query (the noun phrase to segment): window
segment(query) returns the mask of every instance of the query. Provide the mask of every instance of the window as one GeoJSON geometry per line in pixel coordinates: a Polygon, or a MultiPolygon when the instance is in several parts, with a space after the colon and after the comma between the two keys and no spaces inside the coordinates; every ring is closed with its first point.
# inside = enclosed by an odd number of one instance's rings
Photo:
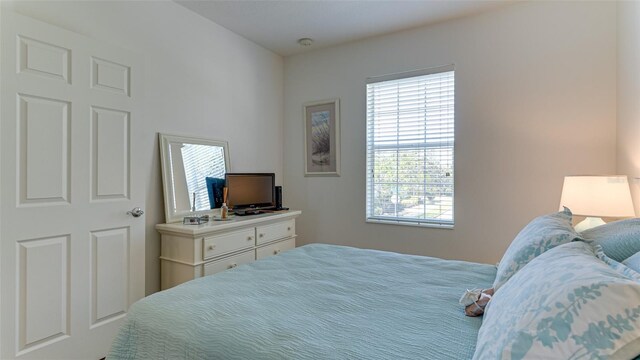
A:
{"type": "Polygon", "coordinates": [[[367,221],[441,227],[453,227],[454,173],[454,73],[453,65],[428,70],[367,79],[367,221]]]}

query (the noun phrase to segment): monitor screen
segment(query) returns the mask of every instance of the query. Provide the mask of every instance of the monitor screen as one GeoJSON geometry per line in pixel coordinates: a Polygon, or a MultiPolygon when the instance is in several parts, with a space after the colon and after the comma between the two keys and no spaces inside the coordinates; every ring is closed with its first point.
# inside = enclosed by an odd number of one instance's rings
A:
{"type": "Polygon", "coordinates": [[[275,173],[227,173],[225,177],[228,190],[227,206],[237,209],[249,207],[254,207],[258,208],[265,207],[271,207],[275,206],[275,173]]]}

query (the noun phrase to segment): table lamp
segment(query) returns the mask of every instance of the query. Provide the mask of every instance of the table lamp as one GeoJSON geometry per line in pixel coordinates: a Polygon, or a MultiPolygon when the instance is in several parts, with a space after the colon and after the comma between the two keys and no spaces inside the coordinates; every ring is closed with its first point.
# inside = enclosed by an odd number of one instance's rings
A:
{"type": "Polygon", "coordinates": [[[635,213],[630,192],[627,176],[616,175],[614,176],[565,176],[560,204],[560,211],[565,206],[570,209],[574,215],[582,216],[586,216],[586,219],[575,226],[575,230],[580,232],[606,223],[600,217],[614,217],[618,218],[629,217],[634,217],[635,213]]]}

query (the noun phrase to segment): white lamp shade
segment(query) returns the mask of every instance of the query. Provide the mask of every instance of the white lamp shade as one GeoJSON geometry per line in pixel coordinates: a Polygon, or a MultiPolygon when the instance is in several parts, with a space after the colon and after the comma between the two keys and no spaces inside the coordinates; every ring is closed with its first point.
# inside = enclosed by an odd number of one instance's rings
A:
{"type": "Polygon", "coordinates": [[[598,217],[634,217],[635,213],[630,192],[627,176],[565,176],[560,205],[560,210],[565,206],[569,208],[574,215],[598,217]]]}

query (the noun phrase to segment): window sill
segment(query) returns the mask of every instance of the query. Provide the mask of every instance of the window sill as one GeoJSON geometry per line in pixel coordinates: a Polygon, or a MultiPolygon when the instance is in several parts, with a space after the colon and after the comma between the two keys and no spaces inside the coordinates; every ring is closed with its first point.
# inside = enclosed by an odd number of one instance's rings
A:
{"type": "Polygon", "coordinates": [[[450,230],[454,230],[454,224],[439,223],[417,222],[406,221],[396,220],[374,219],[366,219],[366,223],[381,224],[403,226],[420,227],[429,228],[450,230]]]}

